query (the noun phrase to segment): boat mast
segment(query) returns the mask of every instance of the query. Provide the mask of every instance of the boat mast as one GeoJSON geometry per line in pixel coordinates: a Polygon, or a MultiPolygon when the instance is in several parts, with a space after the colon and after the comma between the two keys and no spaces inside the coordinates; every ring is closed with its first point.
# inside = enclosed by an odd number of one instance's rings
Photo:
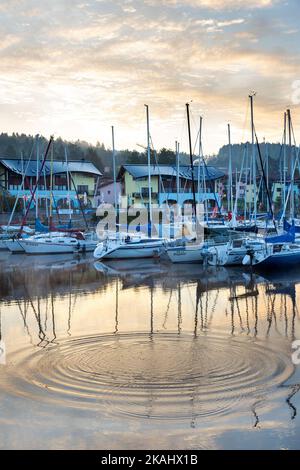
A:
{"type": "Polygon", "coordinates": [[[287,116],[288,136],[288,153],[291,170],[291,180],[290,211],[290,216],[292,220],[294,217],[294,161],[292,149],[292,132],[291,117],[291,113],[289,108],[287,111],[287,116]]]}
{"type": "Polygon", "coordinates": [[[255,138],[254,117],[254,96],[257,94],[253,92],[249,96],[250,100],[251,116],[251,124],[252,146],[252,166],[253,188],[253,203],[254,205],[253,210],[253,214],[254,220],[256,223],[257,215],[257,207],[256,174],[256,149],[255,138]]]}
{"type": "Polygon", "coordinates": [[[228,201],[227,205],[228,211],[233,212],[233,187],[232,166],[232,156],[231,135],[231,128],[229,123],[228,126],[228,134],[229,154],[229,159],[228,180],[228,194],[227,192],[228,201]]]}
{"type": "Polygon", "coordinates": [[[118,203],[117,199],[117,195],[116,176],[116,158],[115,145],[114,126],[111,126],[112,132],[112,151],[113,167],[113,171],[114,189],[114,200],[115,210],[117,210],[117,203],[118,203]]]}
{"type": "MultiPolygon", "coordinates": [[[[198,179],[197,183],[198,195],[198,204],[200,201],[200,176],[201,164],[202,146],[202,124],[203,120],[202,116],[200,116],[199,133],[199,151],[198,170],[198,179]]],[[[202,188],[201,189],[202,191],[202,188]]]]}
{"type": "Polygon", "coordinates": [[[287,134],[287,114],[285,111],[284,116],[284,139],[283,158],[283,209],[284,207],[283,216],[282,215],[283,219],[285,217],[286,203],[286,154],[287,134]]]}
{"type": "Polygon", "coordinates": [[[38,218],[38,214],[39,210],[38,206],[39,196],[39,186],[38,188],[39,172],[39,135],[36,135],[36,187],[37,185],[36,192],[36,196],[35,200],[36,204],[35,203],[36,221],[38,218]]]}
{"type": "Polygon", "coordinates": [[[150,235],[150,231],[152,230],[152,203],[151,182],[151,159],[150,138],[150,133],[149,112],[149,106],[145,105],[146,110],[147,128],[147,152],[148,172],[148,191],[149,211],[149,224],[148,235],[150,235]]]}
{"type": "Polygon", "coordinates": [[[177,204],[179,204],[179,200],[180,184],[179,171],[180,165],[179,146],[179,142],[177,141],[175,142],[176,158],[176,182],[177,200],[177,204]]]}
{"type": "MultiPolygon", "coordinates": [[[[265,156],[266,174],[266,179],[267,185],[268,191],[270,187],[269,184],[269,152],[268,145],[266,141],[266,139],[264,139],[265,147],[265,156]]],[[[267,210],[268,214],[270,210],[269,204],[269,200],[267,195],[266,193],[267,210]]]]}
{"type": "MultiPolygon", "coordinates": [[[[36,183],[35,187],[32,192],[31,197],[27,205],[26,213],[25,214],[22,220],[21,226],[18,235],[21,236],[25,223],[27,219],[30,208],[35,196],[36,191],[37,187],[36,183]]],[[[41,164],[40,173],[39,172],[37,183],[38,183],[44,168],[49,151],[52,146],[53,140],[53,136],[51,136],[43,159],[41,164]]]]}
{"type": "MultiPolygon", "coordinates": [[[[24,175],[25,175],[24,171],[24,160],[23,151],[21,151],[21,156],[22,172],[22,184],[21,189],[24,190],[24,175]]],[[[23,199],[23,215],[25,214],[26,208],[25,195],[25,191],[24,191],[24,195],[22,199],[23,199]]]]}
{"type": "Polygon", "coordinates": [[[66,166],[67,184],[67,193],[69,212],[69,225],[71,228],[72,219],[71,206],[70,187],[69,171],[68,162],[68,158],[67,149],[65,145],[65,158],[66,166]]]}
{"type": "Polygon", "coordinates": [[[195,218],[196,221],[196,218],[197,213],[196,206],[196,200],[195,189],[194,170],[193,155],[191,137],[190,117],[189,107],[189,103],[186,103],[187,120],[188,126],[189,149],[190,155],[190,163],[192,175],[192,182],[193,202],[193,210],[195,218]]]}

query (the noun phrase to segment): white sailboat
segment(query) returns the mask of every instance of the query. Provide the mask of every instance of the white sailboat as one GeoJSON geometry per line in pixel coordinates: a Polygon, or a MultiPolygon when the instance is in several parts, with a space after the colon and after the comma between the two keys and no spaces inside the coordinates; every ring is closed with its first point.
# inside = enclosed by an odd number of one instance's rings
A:
{"type": "Polygon", "coordinates": [[[176,246],[170,246],[166,248],[166,253],[169,259],[174,263],[202,263],[204,259],[204,249],[205,245],[203,243],[199,244],[190,244],[185,245],[181,244],[176,246]]]}
{"type": "Polygon", "coordinates": [[[165,242],[159,238],[151,238],[140,236],[129,236],[129,235],[123,238],[108,239],[98,244],[94,252],[94,258],[99,260],[102,259],[126,259],[149,258],[159,255],[164,248],[165,242]]]}
{"type": "MultiPolygon", "coordinates": [[[[128,259],[147,258],[160,255],[159,254],[166,244],[166,240],[162,238],[152,238],[151,236],[133,235],[128,234],[124,236],[120,234],[116,234],[116,236],[99,243],[94,251],[94,257],[97,259],[128,259]]],[[[149,227],[152,227],[153,218],[152,217],[152,206],[151,167],[150,131],[149,124],[149,109],[148,105],[145,105],[146,110],[147,128],[147,147],[148,169],[148,187],[149,209],[149,227]]],[[[113,160],[115,169],[115,151],[114,130],[112,126],[113,160]]],[[[114,183],[115,190],[115,206],[117,201],[116,194],[116,186],[114,183]]],[[[115,183],[115,170],[114,171],[114,181],[115,183]]]]}
{"type": "Polygon", "coordinates": [[[69,253],[75,253],[90,252],[94,251],[97,245],[97,241],[93,240],[92,237],[87,238],[80,232],[74,233],[74,234],[58,232],[51,232],[49,233],[20,240],[19,243],[27,254],[46,254],[69,253]]]}
{"type": "Polygon", "coordinates": [[[263,239],[240,238],[242,239],[235,239],[227,243],[215,245],[208,248],[208,255],[207,259],[208,263],[212,266],[239,266],[243,265],[243,261],[245,256],[250,252],[258,253],[262,251],[265,244],[263,239]]]}

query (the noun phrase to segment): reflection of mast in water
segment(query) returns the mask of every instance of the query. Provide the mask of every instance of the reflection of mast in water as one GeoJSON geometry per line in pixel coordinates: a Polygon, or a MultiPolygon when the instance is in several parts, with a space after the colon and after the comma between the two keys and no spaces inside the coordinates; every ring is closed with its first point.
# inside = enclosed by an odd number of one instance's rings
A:
{"type": "Polygon", "coordinates": [[[182,306],[181,289],[181,284],[179,281],[178,288],[178,334],[179,336],[181,332],[182,318],[182,306]]]}
{"type": "Polygon", "coordinates": [[[115,327],[114,334],[117,334],[118,332],[118,327],[119,323],[118,319],[119,315],[119,280],[117,276],[116,281],[116,294],[115,311],[115,327]]]}
{"type": "Polygon", "coordinates": [[[24,326],[24,328],[26,331],[30,339],[30,342],[33,346],[33,339],[28,326],[27,323],[27,313],[29,304],[26,304],[26,299],[24,299],[24,314],[22,309],[21,302],[18,300],[16,301],[22,318],[24,326]]]}
{"type": "Polygon", "coordinates": [[[72,307],[72,275],[70,270],[69,275],[69,288],[68,307],[68,322],[67,333],[70,337],[71,335],[71,325],[72,307]]]}
{"type": "Polygon", "coordinates": [[[286,400],[287,403],[292,412],[291,419],[293,420],[296,418],[297,414],[297,409],[295,405],[291,402],[292,398],[299,392],[300,388],[300,384],[296,384],[291,387],[291,392],[286,400]]]}
{"type": "Polygon", "coordinates": [[[259,416],[256,410],[256,407],[260,404],[261,400],[259,401],[258,401],[252,405],[251,410],[253,414],[254,418],[254,421],[253,428],[260,428],[260,421],[259,416]]]}
{"type": "Polygon", "coordinates": [[[51,295],[51,303],[52,321],[52,329],[53,337],[51,341],[49,342],[54,343],[57,337],[56,334],[55,316],[54,303],[54,297],[52,292],[51,295]]]}
{"type": "Polygon", "coordinates": [[[150,335],[151,339],[154,331],[154,320],[153,303],[154,299],[153,292],[153,286],[151,286],[150,289],[150,335]]]}
{"type": "MultiPolygon", "coordinates": [[[[46,346],[49,342],[46,339],[46,335],[44,331],[42,326],[40,313],[39,306],[39,298],[38,301],[38,310],[36,309],[34,304],[30,296],[29,297],[29,301],[33,312],[37,322],[38,328],[38,336],[40,340],[40,341],[37,345],[37,346],[46,347],[46,346]],[[45,344],[42,343],[46,342],[45,343],[45,344]]],[[[28,290],[27,293],[29,295],[28,290]]]]}
{"type": "Polygon", "coordinates": [[[277,325],[277,320],[275,310],[275,304],[277,296],[280,294],[280,317],[284,316],[285,334],[286,338],[287,337],[291,336],[292,340],[295,339],[295,325],[298,309],[297,310],[296,291],[296,287],[295,283],[290,283],[286,286],[285,284],[275,284],[271,288],[268,284],[266,287],[266,295],[268,295],[270,299],[271,305],[271,313],[268,318],[269,326],[267,334],[269,334],[271,328],[272,322],[272,318],[274,318],[276,332],[280,334],[277,325]],[[289,330],[289,316],[287,308],[287,300],[288,296],[291,300],[292,304],[292,313],[291,318],[290,333],[289,330]]]}
{"type": "Polygon", "coordinates": [[[165,314],[164,321],[161,328],[166,329],[167,322],[168,318],[169,311],[170,309],[171,303],[173,292],[173,290],[171,289],[169,298],[167,308],[165,314]]]}

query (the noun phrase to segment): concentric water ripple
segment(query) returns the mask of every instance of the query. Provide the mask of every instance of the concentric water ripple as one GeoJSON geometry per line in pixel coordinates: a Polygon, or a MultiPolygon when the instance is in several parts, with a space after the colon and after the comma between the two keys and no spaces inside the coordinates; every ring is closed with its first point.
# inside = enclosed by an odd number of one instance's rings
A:
{"type": "Polygon", "coordinates": [[[246,400],[251,402],[266,397],[289,377],[293,372],[291,361],[283,352],[273,350],[257,340],[242,337],[235,338],[220,334],[209,334],[196,337],[191,335],[161,334],[151,335],[136,333],[132,334],[89,336],[66,340],[45,349],[38,349],[34,353],[23,350],[11,356],[4,386],[12,393],[36,400],[84,409],[88,408],[99,410],[105,414],[121,414],[129,417],[167,419],[186,419],[225,414],[239,406],[246,400]]]}

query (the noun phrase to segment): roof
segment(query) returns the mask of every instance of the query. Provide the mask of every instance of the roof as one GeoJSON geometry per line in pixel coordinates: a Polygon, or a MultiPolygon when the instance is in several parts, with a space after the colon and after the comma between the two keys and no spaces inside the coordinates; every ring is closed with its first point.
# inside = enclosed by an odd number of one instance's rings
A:
{"type": "MultiPolygon", "coordinates": [[[[46,161],[43,172],[48,176],[51,172],[51,165],[53,174],[58,174],[65,173],[68,171],[72,173],[85,173],[100,176],[103,174],[99,171],[93,163],[86,161],[68,161],[68,163],[61,161],[53,161],[53,166],[50,161],[46,161]]],[[[9,170],[18,174],[23,174],[26,169],[26,176],[36,176],[37,170],[37,160],[25,160],[17,159],[0,159],[0,163],[5,166],[9,170]]],[[[39,164],[39,169],[41,166],[41,161],[39,164]]]]}
{"type": "MultiPolygon", "coordinates": [[[[144,178],[148,176],[148,165],[137,165],[130,164],[122,166],[119,173],[120,178],[125,171],[131,174],[134,179],[144,178]]],[[[151,176],[165,176],[176,177],[177,173],[177,169],[175,164],[173,165],[151,165],[151,176]]],[[[215,180],[221,178],[225,176],[224,172],[211,166],[207,165],[200,165],[200,174],[201,176],[205,175],[205,180],[215,180]]],[[[179,167],[179,177],[190,180],[192,179],[192,172],[190,166],[186,165],[179,167]]],[[[199,166],[195,165],[194,170],[194,178],[197,179],[198,175],[198,167],[199,166]]]]}

